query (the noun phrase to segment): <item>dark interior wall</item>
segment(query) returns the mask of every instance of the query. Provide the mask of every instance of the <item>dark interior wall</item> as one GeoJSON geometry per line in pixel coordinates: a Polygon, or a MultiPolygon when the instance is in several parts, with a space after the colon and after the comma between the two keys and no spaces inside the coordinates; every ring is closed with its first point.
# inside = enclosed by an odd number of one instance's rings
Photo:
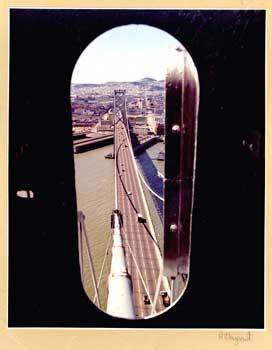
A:
{"type": "Polygon", "coordinates": [[[98,10],[36,10],[10,9],[10,43],[9,188],[9,326],[118,327],[233,328],[263,328],[264,312],[264,160],[265,110],[264,106],[265,40],[265,11],[256,11],[98,10]],[[191,274],[188,289],[180,302],[167,313],[153,319],[141,321],[126,321],[113,318],[96,309],[86,296],[81,285],[77,249],[75,188],[71,130],[70,79],[76,61],[87,45],[100,34],[113,27],[133,23],[148,24],[164,30],[176,37],[189,51],[197,67],[200,81],[200,100],[196,188],[192,243],[191,274]],[[34,191],[34,199],[28,201],[16,197],[16,191],[24,188],[34,191]]]}

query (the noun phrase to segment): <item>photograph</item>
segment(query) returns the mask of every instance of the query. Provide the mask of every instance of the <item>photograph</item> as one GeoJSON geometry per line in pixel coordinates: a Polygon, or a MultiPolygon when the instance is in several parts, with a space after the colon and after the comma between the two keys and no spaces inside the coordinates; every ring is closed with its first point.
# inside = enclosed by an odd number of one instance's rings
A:
{"type": "Polygon", "coordinates": [[[205,329],[265,329],[265,133],[266,11],[262,9],[145,9],[9,8],[8,185],[8,327],[22,328],[205,329]]]}

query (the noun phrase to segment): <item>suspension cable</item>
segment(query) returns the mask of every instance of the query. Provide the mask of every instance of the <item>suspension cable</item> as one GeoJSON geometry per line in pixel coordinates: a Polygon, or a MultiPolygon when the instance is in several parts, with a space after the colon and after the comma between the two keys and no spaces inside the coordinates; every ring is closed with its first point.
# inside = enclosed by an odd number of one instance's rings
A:
{"type": "MultiPolygon", "coordinates": [[[[122,235],[124,236],[128,247],[130,251],[130,253],[133,259],[138,273],[141,281],[142,283],[146,293],[151,303],[151,304],[153,308],[153,302],[146,285],[145,283],[139,267],[137,263],[136,259],[134,255],[128,240],[126,237],[126,235],[122,235]]],[[[156,314],[155,308],[154,306],[154,311],[156,314]]]]}
{"type": "Polygon", "coordinates": [[[84,215],[81,216],[82,229],[86,244],[88,257],[90,270],[91,270],[91,274],[95,291],[97,295],[97,304],[100,309],[100,300],[98,292],[96,279],[95,276],[94,268],[92,259],[91,254],[89,241],[87,235],[85,223],[84,219],[84,215]]]}
{"type": "MultiPolygon", "coordinates": [[[[144,179],[137,164],[132,147],[131,139],[129,129],[128,123],[128,119],[126,117],[126,121],[127,127],[126,125],[127,136],[129,140],[129,145],[131,148],[131,152],[133,157],[134,157],[137,170],[138,173],[140,178],[149,191],[156,197],[162,201],[164,201],[164,199],[151,189],[144,179]]],[[[163,266],[162,261],[159,262],[160,266],[160,269],[158,278],[155,293],[153,302],[150,297],[150,299],[152,306],[151,315],[153,315],[157,312],[155,310],[159,295],[160,288],[162,280],[163,272],[163,266]]],[[[160,249],[159,249],[158,245],[153,242],[155,246],[155,249],[158,249],[159,254],[161,255],[160,249]]],[[[126,109],[126,105],[125,103],[125,107],[126,109]]],[[[129,249],[130,247],[128,243],[129,249]]],[[[124,125],[124,120],[123,123],[124,125]]]]}
{"type": "MultiPolygon", "coordinates": [[[[132,207],[136,214],[138,213],[138,211],[129,195],[128,194],[127,190],[121,177],[120,180],[120,181],[128,199],[132,207]]],[[[143,225],[148,234],[152,240],[154,244],[156,244],[158,246],[160,252],[160,250],[160,249],[157,242],[154,239],[154,238],[148,228],[146,224],[144,222],[143,225]]],[[[119,175],[120,173],[120,172],[117,159],[118,157],[119,152],[123,143],[123,141],[119,146],[116,153],[116,168],[119,175]]],[[[160,255],[162,255],[161,252],[160,253],[160,255]]]]}
{"type": "MultiPolygon", "coordinates": [[[[143,284],[145,290],[148,296],[152,306],[151,315],[157,314],[156,313],[156,305],[158,300],[163,274],[163,266],[162,262],[163,261],[159,262],[160,266],[159,276],[157,281],[155,293],[153,301],[152,300],[149,294],[144,281],[137,263],[129,243],[127,239],[126,240],[127,244],[129,248],[130,252],[135,264],[139,274],[139,276],[143,284]]],[[[129,141],[129,147],[131,147],[132,157],[133,155],[136,165],[137,171],[141,180],[150,192],[159,199],[163,201],[164,201],[164,199],[151,189],[144,179],[136,162],[136,159],[133,152],[132,147],[131,139],[129,130],[128,121],[126,117],[126,126],[123,119],[122,121],[123,123],[127,132],[127,137],[129,141]]],[[[156,248],[154,249],[158,249],[159,252],[161,256],[161,253],[159,247],[153,242],[154,243],[156,248]]],[[[126,109],[126,104],[125,107],[126,109]]]]}
{"type": "MultiPolygon", "coordinates": [[[[112,236],[109,236],[109,238],[107,244],[106,250],[103,261],[102,266],[100,272],[99,278],[97,284],[97,289],[99,289],[100,284],[104,268],[106,260],[108,253],[109,248],[112,236]]],[[[93,299],[94,304],[95,303],[97,298],[97,293],[95,293],[95,295],[93,299]]]]}
{"type": "Polygon", "coordinates": [[[160,263],[160,269],[159,274],[155,291],[153,303],[151,313],[151,315],[154,315],[156,313],[155,308],[155,307],[157,304],[159,296],[160,289],[162,281],[163,269],[163,265],[161,261],[160,263]]]}
{"type": "Polygon", "coordinates": [[[78,212],[78,243],[79,255],[80,271],[81,279],[83,286],[84,284],[84,280],[83,263],[83,245],[82,228],[81,217],[82,213],[80,212],[78,212]]]}
{"type": "Polygon", "coordinates": [[[146,182],[139,168],[139,166],[137,166],[137,169],[139,176],[143,183],[150,192],[156,197],[162,201],[164,201],[164,198],[160,196],[154,191],[150,188],[150,187],[146,182]]]}
{"type": "MultiPolygon", "coordinates": [[[[137,170],[140,177],[142,181],[149,191],[156,197],[162,201],[164,201],[164,199],[151,189],[149,185],[148,185],[144,179],[144,178],[141,173],[139,168],[137,165],[137,170]]],[[[131,148],[132,146],[131,139],[129,129],[127,114],[126,115],[126,129],[129,142],[130,146],[131,148]]],[[[136,159],[132,150],[132,154],[136,162],[136,159]]],[[[125,112],[126,110],[126,102],[125,104],[125,112]]],[[[123,123],[125,126],[124,120],[123,123]]]]}

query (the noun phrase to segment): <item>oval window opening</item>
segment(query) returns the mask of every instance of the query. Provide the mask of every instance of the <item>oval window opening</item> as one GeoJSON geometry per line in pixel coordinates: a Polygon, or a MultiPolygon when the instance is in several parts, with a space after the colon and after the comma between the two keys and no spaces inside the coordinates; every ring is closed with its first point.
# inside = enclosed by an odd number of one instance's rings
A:
{"type": "Polygon", "coordinates": [[[188,284],[195,166],[196,156],[196,141],[199,88],[197,72],[189,53],[177,40],[164,31],[145,25],[127,25],[110,30],[99,36],[83,51],[74,68],[71,84],[71,95],[74,153],[78,215],[78,237],[81,279],[84,288],[91,301],[101,310],[113,316],[128,319],[141,319],[153,317],[167,310],[179,300],[188,284]]]}

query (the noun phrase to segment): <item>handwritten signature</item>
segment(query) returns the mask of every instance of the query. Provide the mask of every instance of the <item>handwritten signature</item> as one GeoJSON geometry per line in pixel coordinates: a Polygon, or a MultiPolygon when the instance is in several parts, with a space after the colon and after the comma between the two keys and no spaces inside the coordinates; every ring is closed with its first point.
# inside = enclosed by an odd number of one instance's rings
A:
{"type": "Polygon", "coordinates": [[[240,343],[250,342],[252,340],[253,336],[254,335],[250,332],[246,332],[245,334],[234,334],[230,332],[227,332],[223,331],[218,333],[218,339],[224,341],[230,341],[234,343],[237,347],[240,343]]]}

